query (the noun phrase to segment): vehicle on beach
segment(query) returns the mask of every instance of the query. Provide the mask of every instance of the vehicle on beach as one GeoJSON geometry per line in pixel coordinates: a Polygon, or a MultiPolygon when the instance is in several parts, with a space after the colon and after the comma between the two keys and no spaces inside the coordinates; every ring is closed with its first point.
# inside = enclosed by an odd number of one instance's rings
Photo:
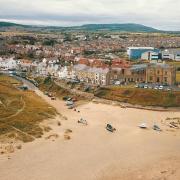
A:
{"type": "Polygon", "coordinates": [[[69,106],[74,105],[74,102],[72,101],[66,101],[66,105],[69,106]]]}
{"type": "Polygon", "coordinates": [[[64,96],[63,99],[65,101],[66,101],[70,98],[68,96],[64,96]]]}
{"type": "Polygon", "coordinates": [[[110,131],[111,132],[117,131],[116,130],[112,125],[108,124],[106,126],[106,130],[110,131]]]}
{"type": "Polygon", "coordinates": [[[51,97],[51,100],[56,100],[56,97],[51,97]]]}
{"type": "Polygon", "coordinates": [[[153,124],[153,130],[158,131],[162,131],[158,125],[157,127],[156,123],[154,126],[153,124]]]}
{"type": "Polygon", "coordinates": [[[70,105],[69,107],[68,105],[68,109],[73,109],[74,107],[74,105],[70,105]]]}
{"type": "Polygon", "coordinates": [[[81,118],[82,119],[78,120],[78,123],[85,124],[83,125],[88,125],[87,121],[85,119],[81,118]]]}
{"type": "Polygon", "coordinates": [[[147,129],[148,128],[146,124],[147,123],[143,123],[138,126],[138,127],[143,129],[147,129]]]}

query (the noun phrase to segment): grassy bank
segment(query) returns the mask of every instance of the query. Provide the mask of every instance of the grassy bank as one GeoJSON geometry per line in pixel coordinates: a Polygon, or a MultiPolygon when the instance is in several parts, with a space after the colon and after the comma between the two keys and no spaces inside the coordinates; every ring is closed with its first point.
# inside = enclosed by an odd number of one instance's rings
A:
{"type": "Polygon", "coordinates": [[[57,97],[62,98],[63,96],[67,96],[71,95],[70,92],[55,84],[53,80],[49,77],[45,78],[38,78],[34,79],[38,82],[39,86],[38,87],[41,91],[45,92],[46,91],[51,93],[57,97]]]}
{"type": "Polygon", "coordinates": [[[128,103],[135,105],[152,106],[171,107],[180,107],[180,92],[167,92],[154,90],[150,90],[131,88],[112,87],[110,88],[100,88],[95,94],[95,96],[106,99],[111,100],[128,103]]]}
{"type": "Polygon", "coordinates": [[[35,138],[41,137],[44,134],[42,133],[48,129],[45,126],[44,128],[39,125],[43,120],[54,117],[56,114],[56,110],[48,105],[48,104],[34,93],[35,92],[29,91],[22,91],[16,88],[22,83],[10,77],[4,75],[0,75],[0,137],[4,136],[8,138],[11,138],[23,141],[24,142],[32,141],[35,138]]]}
{"type": "Polygon", "coordinates": [[[179,70],[176,74],[176,80],[179,84],[180,82],[180,72],[179,70]]]}

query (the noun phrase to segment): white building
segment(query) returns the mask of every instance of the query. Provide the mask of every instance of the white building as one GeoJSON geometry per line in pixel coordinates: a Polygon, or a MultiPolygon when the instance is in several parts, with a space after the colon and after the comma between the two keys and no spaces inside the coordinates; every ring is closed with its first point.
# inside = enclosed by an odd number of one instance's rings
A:
{"type": "Polygon", "coordinates": [[[180,61],[180,49],[168,49],[170,50],[166,50],[162,51],[162,59],[165,60],[169,60],[180,61]]]}
{"type": "Polygon", "coordinates": [[[8,70],[17,69],[17,61],[12,58],[8,59],[2,59],[1,57],[0,62],[0,68],[4,70],[8,70]]]}
{"type": "Polygon", "coordinates": [[[152,51],[148,51],[143,53],[142,52],[141,59],[146,60],[150,60],[150,61],[154,60],[158,60],[159,58],[159,53],[152,51]]]}
{"type": "Polygon", "coordinates": [[[42,62],[41,61],[38,65],[37,63],[37,72],[39,75],[46,76],[48,75],[47,66],[47,60],[45,59],[43,59],[42,62]]]}

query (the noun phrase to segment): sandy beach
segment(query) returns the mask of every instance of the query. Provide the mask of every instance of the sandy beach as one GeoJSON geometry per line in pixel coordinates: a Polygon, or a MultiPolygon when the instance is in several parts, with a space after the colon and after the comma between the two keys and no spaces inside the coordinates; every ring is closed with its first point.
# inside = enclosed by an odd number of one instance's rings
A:
{"type": "Polygon", "coordinates": [[[115,106],[90,102],[82,105],[77,108],[80,112],[67,109],[64,102],[60,100],[52,101],[37,90],[36,92],[53,106],[56,107],[57,111],[62,114],[64,118],[58,116],[56,119],[45,121],[53,130],[49,133],[45,134],[43,138],[37,140],[31,143],[24,144],[22,149],[9,155],[0,155],[0,179],[5,180],[72,180],[127,180],[131,179],[136,180],[142,179],[143,180],[176,180],[180,179],[180,157],[179,153],[180,147],[180,131],[168,128],[163,122],[167,117],[171,118],[180,117],[180,112],[164,112],[152,111],[128,108],[122,108],[115,106]],[[117,129],[115,133],[111,133],[106,131],[105,127],[107,123],[111,124],[117,129]],[[151,127],[155,123],[162,127],[162,132],[153,131],[151,127]],[[140,123],[144,122],[149,126],[149,130],[144,130],[137,127],[140,123]],[[73,130],[69,135],[71,140],[64,140],[64,134],[67,129],[73,130]],[[76,122],[82,117],[88,121],[88,127],[76,122]],[[44,138],[53,133],[58,134],[58,138],[44,138]],[[57,126],[57,121],[61,121],[61,126],[57,126]]]}

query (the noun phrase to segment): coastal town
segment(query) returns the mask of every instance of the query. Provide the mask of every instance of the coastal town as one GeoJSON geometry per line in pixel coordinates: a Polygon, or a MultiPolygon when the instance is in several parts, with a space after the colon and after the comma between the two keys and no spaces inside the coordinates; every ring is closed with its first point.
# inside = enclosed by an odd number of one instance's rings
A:
{"type": "Polygon", "coordinates": [[[161,39],[161,37],[156,38],[150,37],[143,37],[144,35],[121,35],[109,35],[80,34],[69,33],[65,35],[40,35],[34,36],[20,35],[8,36],[4,34],[1,35],[2,42],[0,52],[0,66],[1,70],[13,71],[22,76],[30,76],[35,77],[39,76],[44,77],[50,76],[54,78],[80,83],[81,82],[91,85],[100,86],[136,84],[144,83],[155,85],[148,87],[158,89],[158,86],[174,86],[178,87],[180,70],[180,49],[177,48],[180,46],[178,37],[168,37],[161,39]],[[149,47],[148,45],[157,45],[153,47],[149,47]]]}
{"type": "Polygon", "coordinates": [[[134,180],[180,180],[180,174],[180,89],[180,34],[179,11],[180,1],[164,0],[149,1],[145,0],[114,0],[110,1],[102,0],[97,1],[83,0],[33,0],[29,1],[7,0],[0,0],[0,180],[134,180]]]}

